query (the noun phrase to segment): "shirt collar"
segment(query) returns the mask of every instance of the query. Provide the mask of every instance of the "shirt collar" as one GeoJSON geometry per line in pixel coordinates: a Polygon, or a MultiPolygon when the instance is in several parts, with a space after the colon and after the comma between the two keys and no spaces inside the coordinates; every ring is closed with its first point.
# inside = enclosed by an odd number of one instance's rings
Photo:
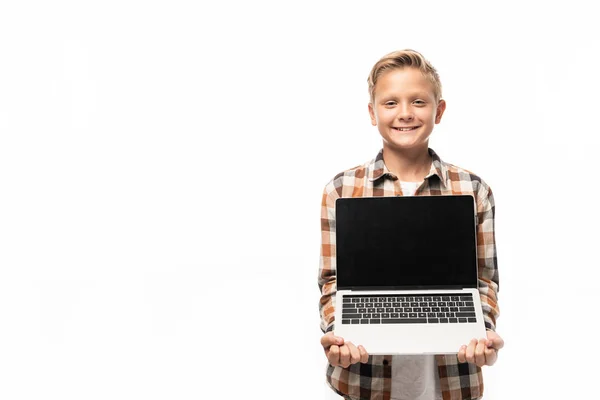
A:
{"type": "MultiPolygon", "coordinates": [[[[368,181],[374,182],[383,177],[388,177],[394,179],[395,177],[388,169],[384,162],[383,155],[383,149],[381,149],[374,160],[372,161],[369,169],[371,173],[368,181]]],[[[429,148],[428,151],[432,159],[431,169],[425,179],[428,179],[437,174],[443,186],[447,186],[448,172],[447,166],[444,163],[433,149],[429,148]]]]}

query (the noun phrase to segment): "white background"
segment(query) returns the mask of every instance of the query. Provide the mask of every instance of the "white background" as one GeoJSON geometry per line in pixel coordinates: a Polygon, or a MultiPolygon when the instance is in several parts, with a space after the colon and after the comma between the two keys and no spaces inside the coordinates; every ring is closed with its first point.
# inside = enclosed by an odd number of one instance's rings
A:
{"type": "Polygon", "coordinates": [[[325,359],[319,346],[318,279],[320,197],[324,186],[336,173],[374,158],[381,145],[377,130],[369,125],[366,75],[380,56],[397,49],[412,48],[422,52],[439,71],[448,106],[441,124],[436,126],[430,144],[443,159],[478,173],[495,192],[501,311],[497,329],[507,342],[495,367],[485,368],[486,399],[585,398],[596,388],[598,349],[591,324],[598,321],[597,311],[576,308],[561,301],[592,302],[598,279],[598,102],[600,62],[595,15],[583,2],[363,2],[228,2],[107,0],[94,2],[1,1],[0,12],[0,399],[333,399],[324,382],[325,359]]]}

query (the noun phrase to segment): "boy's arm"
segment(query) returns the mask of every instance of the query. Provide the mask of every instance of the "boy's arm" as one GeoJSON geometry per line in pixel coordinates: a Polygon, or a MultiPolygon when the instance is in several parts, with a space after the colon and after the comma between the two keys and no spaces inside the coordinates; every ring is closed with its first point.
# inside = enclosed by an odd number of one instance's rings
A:
{"type": "Polygon", "coordinates": [[[495,206],[493,195],[490,187],[482,187],[477,204],[477,215],[478,219],[477,228],[477,247],[478,267],[479,289],[482,305],[484,318],[486,329],[495,331],[496,324],[496,320],[499,315],[499,308],[497,302],[497,294],[499,290],[499,280],[494,228],[495,206]]]}
{"type": "Polygon", "coordinates": [[[325,187],[323,195],[321,209],[321,246],[318,284],[321,291],[321,296],[319,306],[321,321],[320,327],[324,333],[332,331],[334,327],[334,318],[336,283],[336,276],[335,253],[336,249],[335,238],[336,225],[335,218],[335,200],[325,187]]]}

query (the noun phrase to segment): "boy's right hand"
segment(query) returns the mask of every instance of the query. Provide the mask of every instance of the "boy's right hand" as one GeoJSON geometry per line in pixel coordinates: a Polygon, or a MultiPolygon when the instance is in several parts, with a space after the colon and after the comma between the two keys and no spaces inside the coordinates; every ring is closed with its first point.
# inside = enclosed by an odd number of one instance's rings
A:
{"type": "Polygon", "coordinates": [[[357,348],[352,342],[345,342],[343,338],[334,336],[333,332],[328,332],[321,338],[321,342],[328,360],[332,366],[339,366],[346,368],[351,365],[359,362],[367,364],[369,355],[361,344],[357,348]]]}

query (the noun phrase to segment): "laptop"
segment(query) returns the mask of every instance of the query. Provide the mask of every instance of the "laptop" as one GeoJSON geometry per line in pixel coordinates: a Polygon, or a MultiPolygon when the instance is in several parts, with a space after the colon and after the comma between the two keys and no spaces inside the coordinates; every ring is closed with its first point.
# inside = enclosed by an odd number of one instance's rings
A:
{"type": "Polygon", "coordinates": [[[369,354],[456,354],[462,345],[467,345],[471,339],[486,338],[486,333],[478,288],[477,268],[476,217],[474,198],[469,195],[423,196],[342,198],[336,200],[336,255],[337,285],[334,334],[357,345],[363,345],[369,354]]]}

